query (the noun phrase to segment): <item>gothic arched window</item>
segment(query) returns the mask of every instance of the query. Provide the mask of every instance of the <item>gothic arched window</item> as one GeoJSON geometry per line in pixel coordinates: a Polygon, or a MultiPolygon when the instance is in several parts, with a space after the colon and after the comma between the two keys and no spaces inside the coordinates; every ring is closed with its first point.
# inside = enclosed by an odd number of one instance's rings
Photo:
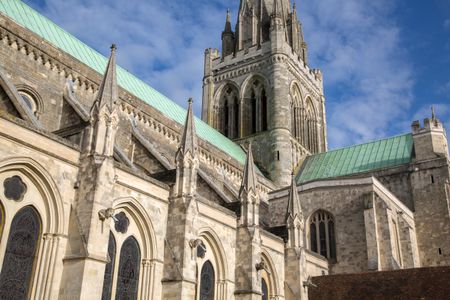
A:
{"type": "Polygon", "coordinates": [[[102,299],[104,300],[108,300],[111,298],[112,286],[112,282],[114,266],[116,253],[116,242],[112,232],[110,232],[108,246],[108,262],[105,267],[105,273],[104,277],[103,286],[102,299]]]}
{"type": "Polygon", "coordinates": [[[262,300],[269,300],[269,296],[268,287],[266,282],[264,278],[262,278],[261,286],[262,294],[262,300]]]}
{"type": "Polygon", "coordinates": [[[291,109],[292,113],[291,119],[292,123],[292,134],[295,138],[300,144],[304,145],[304,141],[302,132],[303,126],[302,121],[303,117],[302,108],[302,101],[300,91],[298,87],[299,86],[294,86],[293,90],[291,94],[292,101],[292,105],[291,109]]]}
{"type": "Polygon", "coordinates": [[[201,271],[200,282],[200,300],[214,300],[215,288],[215,278],[214,269],[212,264],[209,260],[204,263],[204,264],[201,271]]]}
{"type": "Polygon", "coordinates": [[[334,219],[332,215],[327,212],[320,210],[313,214],[310,220],[310,245],[311,251],[315,252],[329,259],[334,260],[336,259],[336,251],[335,232],[334,219]]]}
{"type": "Polygon", "coordinates": [[[254,90],[252,88],[250,101],[251,109],[251,115],[250,119],[251,121],[250,134],[253,134],[257,132],[257,100],[256,95],[254,90]]]}
{"type": "Polygon", "coordinates": [[[268,125],[267,118],[268,118],[267,113],[267,98],[265,90],[264,91],[264,87],[261,92],[261,131],[265,131],[268,129],[268,125]]]}
{"type": "Polygon", "coordinates": [[[33,273],[33,269],[38,248],[41,229],[41,222],[38,214],[34,208],[28,206],[21,209],[15,216],[12,221],[3,261],[3,265],[0,277],[0,299],[25,299],[29,298],[29,292],[33,273]]]}
{"type": "Polygon", "coordinates": [[[317,120],[316,113],[313,105],[310,99],[308,99],[307,102],[305,114],[304,126],[305,130],[305,146],[309,149],[311,153],[315,153],[319,152],[318,145],[318,139],[317,120]]]}
{"type": "Polygon", "coordinates": [[[138,243],[134,237],[129,237],[123,244],[121,249],[117,280],[116,299],[119,300],[125,299],[130,300],[137,299],[138,290],[138,286],[141,257],[138,243]]]}
{"type": "Polygon", "coordinates": [[[236,88],[230,84],[224,88],[219,101],[218,113],[217,118],[217,128],[221,133],[230,138],[238,138],[238,115],[239,111],[238,102],[238,92],[236,88]]]}

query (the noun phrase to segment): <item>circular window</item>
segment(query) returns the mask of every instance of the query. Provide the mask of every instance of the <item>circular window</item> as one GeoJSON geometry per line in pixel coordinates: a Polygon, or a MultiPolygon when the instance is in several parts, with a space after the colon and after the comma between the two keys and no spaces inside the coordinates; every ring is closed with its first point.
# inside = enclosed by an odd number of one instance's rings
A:
{"type": "Polygon", "coordinates": [[[19,94],[24,101],[28,108],[35,114],[36,114],[37,110],[37,105],[35,100],[33,96],[23,91],[19,91],[19,94]]]}

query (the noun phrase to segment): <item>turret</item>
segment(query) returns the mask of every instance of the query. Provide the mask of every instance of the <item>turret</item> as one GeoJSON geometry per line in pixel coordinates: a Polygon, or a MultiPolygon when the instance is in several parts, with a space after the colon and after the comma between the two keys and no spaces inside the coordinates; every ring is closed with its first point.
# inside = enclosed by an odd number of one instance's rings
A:
{"type": "Polygon", "coordinates": [[[231,15],[230,10],[227,10],[227,14],[226,19],[224,31],[222,33],[222,58],[224,58],[229,55],[233,54],[235,49],[235,40],[234,33],[231,28],[231,15]]]}
{"type": "Polygon", "coordinates": [[[421,127],[419,120],[412,123],[412,129],[414,144],[415,153],[415,157],[417,161],[430,159],[435,158],[441,156],[448,156],[448,143],[445,129],[441,121],[437,118],[433,107],[432,110],[432,115],[431,119],[427,118],[424,121],[424,127],[421,127]]]}

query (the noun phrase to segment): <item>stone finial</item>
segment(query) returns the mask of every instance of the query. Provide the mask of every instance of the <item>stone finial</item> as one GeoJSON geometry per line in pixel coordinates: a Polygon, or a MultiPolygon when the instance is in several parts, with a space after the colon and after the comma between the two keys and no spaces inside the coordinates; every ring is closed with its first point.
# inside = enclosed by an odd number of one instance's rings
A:
{"type": "Polygon", "coordinates": [[[190,152],[193,157],[196,156],[196,151],[198,147],[197,143],[197,139],[195,125],[195,121],[193,113],[193,101],[191,97],[188,101],[188,109],[185,123],[184,130],[179,148],[178,152],[184,155],[190,152]]]}
{"type": "Polygon", "coordinates": [[[434,106],[431,106],[432,118],[433,122],[434,121],[437,119],[436,116],[435,110],[434,106]]]}
{"type": "Polygon", "coordinates": [[[302,213],[302,211],[298,195],[297,186],[295,179],[294,171],[293,173],[292,171],[292,176],[290,189],[289,192],[287,208],[286,217],[286,221],[295,219],[296,216],[300,216],[302,213]]]}
{"type": "Polygon", "coordinates": [[[250,142],[248,150],[246,163],[244,171],[243,182],[242,180],[241,188],[239,193],[240,197],[244,191],[248,193],[252,190],[255,194],[256,192],[257,176],[255,170],[253,157],[252,150],[252,146],[250,142]]]}
{"type": "Polygon", "coordinates": [[[114,43],[111,47],[111,53],[103,79],[99,89],[98,94],[93,107],[91,114],[95,111],[100,112],[103,108],[107,108],[109,112],[113,112],[116,104],[118,100],[118,91],[116,69],[116,52],[117,48],[114,43]]]}
{"type": "Polygon", "coordinates": [[[281,17],[281,7],[279,3],[278,4],[279,0],[274,0],[274,5],[272,17],[281,17]]]}

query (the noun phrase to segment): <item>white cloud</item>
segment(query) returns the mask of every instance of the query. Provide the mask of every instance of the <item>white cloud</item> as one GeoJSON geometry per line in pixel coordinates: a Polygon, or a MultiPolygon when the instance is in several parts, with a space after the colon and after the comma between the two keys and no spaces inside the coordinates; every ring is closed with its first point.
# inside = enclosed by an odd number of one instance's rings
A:
{"type": "MultiPolygon", "coordinates": [[[[395,120],[402,119],[411,102],[412,72],[404,57],[400,45],[399,28],[391,22],[389,16],[394,7],[395,1],[387,0],[330,0],[300,2],[299,11],[304,25],[305,35],[310,48],[311,66],[323,69],[326,87],[341,90],[340,98],[328,98],[329,141],[333,147],[385,136],[389,128],[396,125],[395,120]]],[[[196,100],[196,112],[200,115],[203,71],[203,55],[205,47],[220,47],[220,34],[223,29],[226,7],[238,10],[239,0],[213,0],[180,1],[174,0],[127,0],[125,6],[123,0],[45,0],[44,13],[61,26],[90,45],[108,55],[110,43],[115,42],[119,47],[119,64],[137,74],[155,88],[181,105],[186,106],[186,99],[191,96],[196,100]]]]}
{"type": "Polygon", "coordinates": [[[404,51],[401,47],[400,30],[389,18],[396,1],[381,0],[377,1],[365,0],[322,0],[320,1],[304,1],[300,7],[300,13],[303,17],[304,29],[309,46],[312,65],[324,69],[325,97],[331,87],[341,98],[328,99],[327,113],[329,128],[329,141],[332,147],[351,144],[386,136],[396,126],[400,125],[399,119],[406,118],[406,113],[412,101],[413,76],[411,68],[404,58],[404,51]]]}
{"type": "MultiPolygon", "coordinates": [[[[40,11],[68,31],[89,45],[107,55],[109,50],[109,44],[118,43],[118,58],[119,64],[148,82],[152,86],[184,107],[188,98],[193,97],[195,101],[197,114],[199,114],[201,106],[204,49],[220,45],[220,35],[224,25],[227,1],[223,0],[210,1],[202,0],[197,1],[155,0],[127,0],[125,6],[123,0],[45,0],[44,9],[40,11]]],[[[33,0],[25,0],[33,4],[33,0]]]]}

